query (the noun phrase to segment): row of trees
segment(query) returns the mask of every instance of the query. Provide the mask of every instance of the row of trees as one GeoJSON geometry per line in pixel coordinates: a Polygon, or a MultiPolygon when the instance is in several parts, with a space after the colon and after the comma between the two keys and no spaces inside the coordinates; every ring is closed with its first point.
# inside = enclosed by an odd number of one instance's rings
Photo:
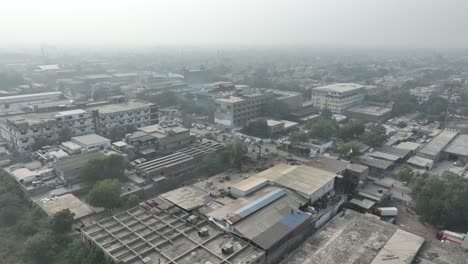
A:
{"type": "MultiPolygon", "coordinates": [[[[377,147],[383,144],[387,140],[386,131],[384,127],[380,125],[371,126],[367,131],[363,122],[356,120],[352,120],[341,126],[332,118],[332,113],[326,109],[322,111],[321,116],[306,124],[305,128],[309,130],[307,135],[300,132],[291,134],[289,139],[294,142],[299,141],[304,141],[308,138],[318,138],[324,140],[328,140],[333,137],[337,137],[347,142],[359,139],[371,147],[377,147]]],[[[348,150],[356,145],[356,141],[347,145],[348,150]]]]}

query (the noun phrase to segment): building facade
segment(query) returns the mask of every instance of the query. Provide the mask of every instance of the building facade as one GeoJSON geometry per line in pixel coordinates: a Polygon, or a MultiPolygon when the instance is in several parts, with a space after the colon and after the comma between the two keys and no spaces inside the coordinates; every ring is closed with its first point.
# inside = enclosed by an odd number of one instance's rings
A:
{"type": "Polygon", "coordinates": [[[37,141],[44,140],[51,143],[61,141],[64,137],[85,135],[95,133],[106,136],[114,129],[124,129],[130,126],[136,128],[153,124],[158,123],[158,110],[157,106],[149,103],[141,102],[128,102],[124,103],[103,105],[98,107],[85,108],[59,112],[39,113],[31,113],[20,115],[10,116],[0,119],[0,128],[1,136],[6,140],[12,143],[13,147],[20,152],[32,151],[32,148],[37,141]]]}
{"type": "Polygon", "coordinates": [[[339,114],[343,113],[347,109],[351,107],[359,105],[363,102],[365,94],[365,87],[361,85],[352,83],[339,83],[330,85],[318,87],[312,89],[311,97],[313,106],[322,109],[328,109],[334,113],[339,114]]]}
{"type": "Polygon", "coordinates": [[[242,126],[246,124],[251,120],[260,116],[261,108],[270,97],[268,94],[258,93],[253,93],[251,94],[243,95],[242,97],[232,96],[224,98],[219,98],[214,100],[215,108],[215,123],[229,127],[235,127],[242,126]]]}

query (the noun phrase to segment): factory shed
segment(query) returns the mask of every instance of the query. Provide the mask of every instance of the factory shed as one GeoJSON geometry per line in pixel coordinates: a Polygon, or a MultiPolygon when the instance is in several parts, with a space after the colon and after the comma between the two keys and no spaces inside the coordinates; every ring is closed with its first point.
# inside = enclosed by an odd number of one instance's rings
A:
{"type": "Polygon", "coordinates": [[[468,135],[458,135],[444,150],[443,152],[447,154],[449,159],[454,160],[461,160],[468,161],[468,135]]]}
{"type": "Polygon", "coordinates": [[[266,179],[275,184],[292,190],[306,198],[311,200],[312,203],[334,188],[334,182],[337,175],[327,171],[305,165],[297,166],[285,164],[279,164],[271,168],[256,174],[254,177],[266,179]]]}
{"type": "Polygon", "coordinates": [[[434,160],[432,161],[437,162],[440,158],[441,153],[458,134],[458,132],[454,131],[447,130],[443,130],[428,143],[420,149],[417,153],[418,156],[429,159],[434,160]]]}

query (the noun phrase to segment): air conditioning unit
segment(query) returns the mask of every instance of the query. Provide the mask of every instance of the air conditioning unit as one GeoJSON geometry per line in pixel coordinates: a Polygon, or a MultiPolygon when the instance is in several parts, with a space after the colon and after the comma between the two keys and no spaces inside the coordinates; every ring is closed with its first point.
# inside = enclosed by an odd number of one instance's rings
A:
{"type": "Polygon", "coordinates": [[[209,232],[208,234],[208,229],[203,227],[204,228],[202,228],[198,231],[198,235],[201,237],[205,237],[208,236],[209,232]]]}
{"type": "Polygon", "coordinates": [[[232,244],[231,243],[227,243],[223,246],[222,251],[222,253],[226,255],[231,254],[233,253],[234,249],[232,244]]]}

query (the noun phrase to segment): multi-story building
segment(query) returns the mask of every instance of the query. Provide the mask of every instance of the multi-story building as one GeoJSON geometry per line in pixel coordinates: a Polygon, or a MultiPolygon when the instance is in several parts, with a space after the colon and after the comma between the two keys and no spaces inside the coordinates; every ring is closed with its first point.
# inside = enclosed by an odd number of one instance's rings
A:
{"type": "Polygon", "coordinates": [[[365,93],[365,87],[362,85],[351,83],[338,83],[330,85],[313,88],[311,98],[314,106],[320,109],[329,109],[334,113],[341,114],[347,109],[351,107],[356,106],[362,103],[364,99],[365,93]]]}
{"type": "Polygon", "coordinates": [[[157,106],[149,103],[133,101],[115,104],[111,104],[59,112],[31,113],[5,117],[0,120],[0,132],[2,137],[11,143],[17,151],[22,152],[31,151],[35,142],[41,139],[51,142],[57,142],[61,140],[64,134],[71,136],[76,136],[97,133],[103,135],[108,135],[112,129],[125,128],[129,126],[136,128],[153,124],[158,123],[158,110],[157,106]]]}
{"type": "Polygon", "coordinates": [[[233,96],[222,98],[215,99],[214,103],[216,108],[215,113],[215,123],[230,127],[235,127],[244,125],[253,119],[259,117],[261,108],[270,97],[268,94],[260,93],[252,93],[250,94],[246,94],[241,97],[233,96]]]}
{"type": "Polygon", "coordinates": [[[153,154],[166,154],[187,146],[196,140],[190,134],[190,130],[179,126],[175,127],[169,127],[165,128],[157,124],[139,128],[138,130],[130,135],[126,139],[127,143],[133,146],[142,153],[146,153],[149,157],[153,154]],[[155,153],[148,153],[148,149],[154,152],[155,153]]]}
{"type": "Polygon", "coordinates": [[[126,129],[131,128],[130,130],[149,125],[158,123],[158,107],[154,104],[138,101],[130,101],[122,103],[102,105],[86,108],[87,111],[98,112],[95,116],[96,129],[96,133],[106,136],[110,134],[113,129],[120,128],[126,129]]]}
{"type": "Polygon", "coordinates": [[[297,110],[301,108],[302,108],[303,101],[303,97],[301,93],[292,91],[287,91],[272,89],[267,89],[265,92],[269,93],[277,100],[284,103],[288,106],[289,110],[297,110]]]}

